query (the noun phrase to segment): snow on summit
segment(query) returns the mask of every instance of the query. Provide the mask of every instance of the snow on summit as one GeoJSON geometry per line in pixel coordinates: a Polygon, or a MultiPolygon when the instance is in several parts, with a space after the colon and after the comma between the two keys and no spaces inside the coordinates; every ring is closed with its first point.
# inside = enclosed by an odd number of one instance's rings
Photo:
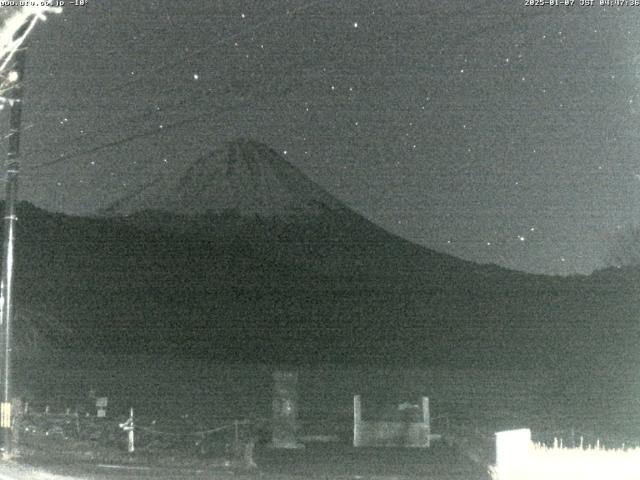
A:
{"type": "Polygon", "coordinates": [[[185,215],[197,215],[207,213],[219,214],[230,212],[244,216],[279,217],[296,217],[315,216],[326,210],[344,210],[344,206],[276,152],[264,144],[248,139],[239,139],[230,142],[193,162],[180,174],[150,183],[114,203],[103,212],[112,215],[128,215],[145,210],[163,211],[185,215]]]}

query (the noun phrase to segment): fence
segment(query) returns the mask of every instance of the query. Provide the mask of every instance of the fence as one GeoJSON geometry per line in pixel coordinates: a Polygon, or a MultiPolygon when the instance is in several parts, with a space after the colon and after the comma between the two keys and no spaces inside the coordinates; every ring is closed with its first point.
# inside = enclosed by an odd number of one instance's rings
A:
{"type": "Polygon", "coordinates": [[[193,420],[187,415],[180,416],[172,422],[161,422],[147,418],[134,418],[132,409],[128,417],[99,417],[95,415],[81,415],[76,412],[54,413],[47,407],[38,411],[31,408],[21,415],[14,417],[14,440],[20,446],[42,450],[63,450],[68,447],[75,448],[78,453],[99,449],[103,454],[105,449],[109,449],[114,453],[127,453],[141,452],[147,454],[180,453],[204,458],[223,459],[231,461],[240,460],[247,466],[254,466],[253,453],[257,432],[263,420],[208,419],[207,423],[193,420]]]}
{"type": "MultiPolygon", "coordinates": [[[[121,430],[105,433],[108,423],[96,424],[99,420],[85,414],[92,411],[99,417],[106,417],[107,397],[96,397],[95,390],[91,389],[87,398],[92,401],[81,406],[81,415],[64,415],[59,418],[46,412],[41,417],[31,411],[31,417],[27,419],[31,429],[24,432],[32,434],[44,430],[47,434],[86,439],[96,437],[121,439],[122,429],[126,434],[128,450],[132,453],[136,448],[136,442],[141,449],[146,445],[170,444],[174,448],[180,448],[180,441],[190,446],[193,439],[201,446],[213,443],[211,439],[234,430],[235,434],[234,444],[238,445],[240,436],[253,438],[260,436],[264,439],[264,427],[269,426],[270,446],[276,448],[304,448],[304,442],[328,442],[353,441],[353,446],[382,446],[429,447],[432,440],[440,437],[431,433],[431,420],[429,399],[423,396],[420,406],[405,402],[397,404],[396,392],[373,395],[366,412],[376,416],[375,402],[388,413],[390,408],[395,417],[391,418],[363,419],[359,394],[354,397],[352,426],[348,417],[343,424],[340,408],[331,416],[300,419],[298,372],[278,370],[272,373],[272,390],[271,415],[268,421],[254,414],[252,422],[226,420],[212,424],[212,418],[206,415],[206,422],[199,422],[186,432],[181,424],[177,430],[171,428],[162,430],[157,423],[138,418],[134,422],[132,410],[128,419],[120,418],[117,424],[121,430]],[[43,427],[43,422],[49,426],[43,427]]],[[[117,407],[110,406],[109,412],[121,410],[122,398],[117,407]]],[[[194,413],[193,404],[191,409],[184,408],[177,411],[194,413]]],[[[303,402],[306,414],[313,413],[306,409],[307,402],[303,402]]],[[[214,442],[226,444],[231,443],[227,440],[214,442]]]]}

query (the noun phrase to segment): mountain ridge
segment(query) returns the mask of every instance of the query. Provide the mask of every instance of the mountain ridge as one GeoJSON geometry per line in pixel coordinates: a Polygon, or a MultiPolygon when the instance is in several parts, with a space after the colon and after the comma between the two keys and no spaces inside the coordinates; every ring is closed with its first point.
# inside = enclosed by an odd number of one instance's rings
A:
{"type": "Polygon", "coordinates": [[[21,203],[16,258],[17,305],[53,314],[78,334],[66,347],[132,353],[147,349],[172,352],[176,355],[214,356],[217,360],[298,361],[399,362],[470,364],[532,364],[632,351],[629,342],[636,328],[631,312],[640,305],[632,272],[605,272],[600,276],[569,279],[531,275],[487,267],[456,259],[454,270],[446,257],[389,234],[388,244],[357,244],[352,250],[339,243],[336,248],[321,241],[316,245],[286,243],[287,238],[270,242],[230,239],[226,242],[196,234],[188,228],[183,231],[141,228],[124,218],[88,218],[51,214],[21,203]],[[400,250],[411,253],[403,271],[394,268],[400,250]],[[612,336],[618,340],[601,343],[612,336]]]}
{"type": "MultiPolygon", "coordinates": [[[[245,204],[249,210],[213,207],[206,188],[190,200],[204,208],[170,212],[141,208],[159,206],[180,197],[182,189],[205,176],[203,162],[218,158],[207,156],[192,169],[186,165],[191,177],[173,178],[174,191],[161,187],[167,195],[158,204],[138,203],[135,194],[108,214],[90,218],[48,213],[24,203],[19,206],[18,239],[16,246],[16,298],[19,308],[34,307],[61,319],[74,332],[65,348],[127,353],[151,350],[173,355],[201,356],[218,360],[273,362],[346,362],[513,366],[555,365],[632,358],[637,355],[635,341],[639,329],[634,312],[640,310],[639,279],[635,272],[605,272],[587,277],[566,278],[534,275],[469,262],[419,246],[384,230],[331,197],[313,182],[282,180],[281,185],[302,184],[290,195],[276,195],[275,209],[251,210],[260,195],[245,204]]],[[[285,160],[264,147],[243,143],[253,154],[264,149],[279,168],[285,160]]],[[[253,183],[244,181],[237,183],[243,188],[253,183]]]]}
{"type": "Polygon", "coordinates": [[[148,210],[166,211],[183,215],[195,215],[207,213],[219,214],[229,212],[245,216],[279,217],[284,218],[316,215],[327,209],[339,211],[345,206],[312,181],[297,168],[265,144],[246,138],[240,138],[228,142],[197,159],[177,174],[155,180],[135,190],[98,213],[105,215],[129,215],[137,211],[148,210]]]}

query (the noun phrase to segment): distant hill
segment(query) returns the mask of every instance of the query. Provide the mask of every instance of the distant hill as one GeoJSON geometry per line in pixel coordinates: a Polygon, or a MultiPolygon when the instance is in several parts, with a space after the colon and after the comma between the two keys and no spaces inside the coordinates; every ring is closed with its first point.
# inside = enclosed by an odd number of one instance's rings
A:
{"type": "Polygon", "coordinates": [[[46,313],[74,332],[50,337],[69,351],[152,352],[229,361],[312,363],[319,362],[433,364],[494,367],[586,365],[602,369],[612,361],[636,362],[640,303],[638,270],[607,270],[588,277],[559,278],[525,274],[489,265],[478,265],[410,243],[381,229],[343,205],[264,145],[242,139],[186,167],[184,176],[140,190],[112,206],[99,218],[80,218],[45,212],[27,204],[20,204],[17,255],[17,303],[19,308],[46,313]]]}

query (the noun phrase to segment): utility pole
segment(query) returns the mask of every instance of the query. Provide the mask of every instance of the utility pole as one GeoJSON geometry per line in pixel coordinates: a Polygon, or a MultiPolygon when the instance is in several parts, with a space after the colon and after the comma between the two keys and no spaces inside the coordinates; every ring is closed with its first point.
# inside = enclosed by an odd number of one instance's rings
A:
{"type": "MultiPolygon", "coordinates": [[[[23,79],[25,59],[25,50],[21,48],[15,52],[12,67],[8,72],[4,84],[10,109],[10,127],[8,137],[8,146],[6,164],[6,183],[4,213],[4,236],[3,245],[2,282],[0,286],[0,323],[0,373],[2,381],[2,397],[0,405],[0,425],[5,459],[11,454],[12,443],[11,380],[11,368],[13,304],[15,227],[17,222],[16,209],[18,182],[18,175],[20,166],[19,151],[23,91],[23,79]]],[[[26,23],[13,37],[17,38],[22,35],[27,27],[26,23]]]]}

